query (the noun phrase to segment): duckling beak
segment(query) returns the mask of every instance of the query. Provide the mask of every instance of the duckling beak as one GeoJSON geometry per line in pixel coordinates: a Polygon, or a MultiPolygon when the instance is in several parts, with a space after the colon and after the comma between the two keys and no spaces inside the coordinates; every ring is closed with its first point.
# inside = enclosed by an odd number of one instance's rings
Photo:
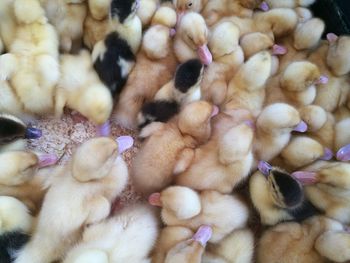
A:
{"type": "Polygon", "coordinates": [[[327,40],[328,40],[329,44],[335,43],[337,41],[338,37],[336,34],[332,33],[328,33],[326,36],[327,40]]]}
{"type": "Polygon", "coordinates": [[[265,12],[270,10],[270,8],[268,4],[264,1],[260,4],[259,8],[263,11],[265,12]]]}
{"type": "Polygon", "coordinates": [[[208,64],[212,63],[212,55],[210,51],[207,46],[208,45],[203,45],[199,47],[198,46],[197,53],[201,61],[204,65],[210,65],[208,64]]]}
{"type": "Polygon", "coordinates": [[[213,105],[212,113],[211,114],[211,118],[215,116],[219,113],[219,107],[215,105],[213,105]]]}
{"type": "Polygon", "coordinates": [[[192,238],[195,241],[199,243],[200,243],[204,248],[211,237],[212,235],[212,229],[211,227],[206,225],[201,225],[195,234],[192,238]]]}
{"type": "Polygon", "coordinates": [[[58,161],[59,159],[56,154],[44,154],[38,153],[37,155],[39,160],[38,167],[41,168],[50,166],[55,165],[58,161]]]}
{"type": "Polygon", "coordinates": [[[283,55],[287,53],[288,52],[287,48],[281,45],[274,44],[272,47],[272,55],[283,55]]]}
{"type": "Polygon", "coordinates": [[[160,199],[161,198],[161,194],[159,193],[154,193],[150,195],[148,199],[149,204],[152,204],[150,205],[155,206],[162,207],[162,203],[160,199]]]}
{"type": "Polygon", "coordinates": [[[314,184],[318,182],[317,178],[317,174],[316,172],[302,171],[296,171],[291,174],[291,176],[304,185],[310,185],[314,184]]]}
{"type": "Polygon", "coordinates": [[[178,27],[180,23],[182,18],[185,14],[185,11],[182,11],[178,10],[177,12],[177,16],[176,27],[178,27]]]}
{"type": "Polygon", "coordinates": [[[118,148],[119,154],[121,154],[133,146],[134,142],[134,139],[130,136],[119,136],[116,140],[118,144],[118,148]]]}
{"type": "Polygon", "coordinates": [[[347,145],[346,145],[339,149],[336,155],[337,160],[345,162],[343,161],[349,161],[350,159],[350,144],[349,144],[347,145]]]}
{"type": "Polygon", "coordinates": [[[101,125],[98,125],[96,128],[96,132],[97,136],[101,136],[106,137],[110,135],[111,134],[110,125],[109,121],[107,121],[101,125]]]}
{"type": "Polygon", "coordinates": [[[333,157],[333,153],[331,149],[327,148],[324,149],[324,155],[318,159],[323,160],[327,161],[332,159],[333,157]]]}
{"type": "Polygon", "coordinates": [[[319,79],[315,81],[315,84],[318,85],[323,84],[327,84],[329,80],[329,78],[325,75],[321,75],[319,79]]]}
{"type": "Polygon", "coordinates": [[[31,127],[30,127],[26,129],[25,134],[25,138],[28,139],[37,139],[41,137],[42,135],[42,131],[39,129],[31,127]]]}
{"type": "Polygon", "coordinates": [[[272,166],[268,163],[264,161],[259,161],[258,166],[259,171],[264,175],[267,176],[269,175],[272,168],[272,166]]]}
{"type": "Polygon", "coordinates": [[[299,124],[292,130],[294,131],[303,133],[307,131],[308,127],[306,123],[304,121],[300,121],[299,124]]]}

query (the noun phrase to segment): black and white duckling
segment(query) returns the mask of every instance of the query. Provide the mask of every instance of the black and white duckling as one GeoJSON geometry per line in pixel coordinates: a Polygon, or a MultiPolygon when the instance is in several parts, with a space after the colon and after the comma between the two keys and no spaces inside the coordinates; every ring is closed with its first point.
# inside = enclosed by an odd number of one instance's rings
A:
{"type": "Polygon", "coordinates": [[[201,100],[201,89],[200,85],[203,77],[204,66],[199,59],[191,59],[179,65],[175,73],[174,79],[162,87],[156,94],[153,101],[145,104],[138,115],[138,124],[140,128],[145,126],[152,122],[166,122],[180,111],[181,107],[193,101],[201,100]]]}
{"type": "Polygon", "coordinates": [[[110,90],[113,96],[117,96],[121,92],[134,65],[136,60],[135,55],[139,48],[141,43],[142,33],[142,25],[140,20],[136,14],[137,9],[139,5],[139,0],[112,0],[110,7],[110,31],[107,35],[104,40],[97,42],[92,51],[92,59],[95,69],[101,80],[110,90]]]}

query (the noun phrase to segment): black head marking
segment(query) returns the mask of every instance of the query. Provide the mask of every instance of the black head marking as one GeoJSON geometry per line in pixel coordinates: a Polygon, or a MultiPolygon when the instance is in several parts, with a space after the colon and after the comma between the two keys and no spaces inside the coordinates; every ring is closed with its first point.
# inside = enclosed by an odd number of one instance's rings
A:
{"type": "Polygon", "coordinates": [[[135,56],[132,52],[131,48],[125,40],[121,38],[117,32],[112,32],[105,37],[104,43],[106,47],[106,51],[102,59],[98,58],[94,63],[94,68],[98,74],[101,80],[110,90],[113,96],[115,96],[120,93],[125,84],[127,80],[127,76],[125,77],[122,76],[122,69],[119,63],[120,59],[127,61],[135,61],[135,56]]]}
{"type": "Polygon", "coordinates": [[[145,119],[145,121],[139,125],[139,128],[142,128],[152,122],[166,122],[175,115],[179,112],[179,106],[177,102],[175,101],[158,100],[156,101],[150,102],[145,104],[142,108],[142,113],[145,119]]]}
{"type": "Polygon", "coordinates": [[[277,170],[272,170],[271,172],[273,176],[274,180],[278,187],[280,192],[284,198],[284,202],[288,207],[292,207],[297,205],[301,203],[302,202],[304,197],[302,188],[300,184],[293,178],[290,175],[277,170]]]}
{"type": "Polygon", "coordinates": [[[175,76],[175,88],[182,92],[183,93],[187,92],[189,89],[197,83],[201,75],[201,72],[203,68],[203,65],[200,60],[196,59],[191,59],[180,65],[179,66],[176,71],[175,76]]]}
{"type": "Polygon", "coordinates": [[[110,8],[111,16],[114,19],[118,18],[118,19],[120,23],[124,23],[124,22],[129,15],[134,11],[136,3],[136,0],[112,0],[110,8]]]}
{"type": "Polygon", "coordinates": [[[29,236],[28,235],[18,231],[14,231],[12,232],[6,232],[0,235],[0,262],[3,263],[10,263],[14,261],[16,252],[22,248],[29,240],[29,236]]]}
{"type": "Polygon", "coordinates": [[[26,133],[26,126],[19,122],[14,121],[13,119],[7,118],[4,116],[0,116],[0,144],[3,144],[11,141],[17,138],[24,138],[26,133]]]}
{"type": "Polygon", "coordinates": [[[289,209],[287,210],[290,215],[292,216],[295,221],[300,222],[310,217],[315,215],[322,214],[320,210],[319,210],[308,200],[304,200],[301,205],[293,209],[289,209]]]}

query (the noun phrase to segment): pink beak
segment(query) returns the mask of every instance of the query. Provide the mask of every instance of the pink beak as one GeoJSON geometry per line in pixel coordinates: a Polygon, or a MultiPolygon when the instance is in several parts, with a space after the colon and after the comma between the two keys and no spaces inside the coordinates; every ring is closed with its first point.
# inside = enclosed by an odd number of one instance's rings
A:
{"type": "Polygon", "coordinates": [[[178,27],[181,21],[181,20],[185,13],[185,11],[178,11],[177,14],[177,18],[176,27],[178,27]]]}
{"type": "Polygon", "coordinates": [[[317,173],[313,172],[303,171],[296,171],[291,174],[291,176],[304,185],[311,185],[317,183],[317,173]]]}
{"type": "Polygon", "coordinates": [[[300,132],[302,133],[307,131],[308,127],[306,123],[303,121],[301,121],[293,130],[293,131],[300,132]]]}
{"type": "Polygon", "coordinates": [[[328,41],[330,42],[328,43],[333,43],[337,41],[338,37],[336,34],[332,33],[328,33],[326,36],[328,41]]]}
{"type": "Polygon", "coordinates": [[[39,158],[39,162],[38,167],[41,168],[54,165],[57,163],[59,158],[54,154],[37,154],[38,158],[39,158]]]}
{"type": "Polygon", "coordinates": [[[210,65],[208,64],[212,63],[212,55],[210,51],[207,46],[208,45],[202,45],[204,46],[200,46],[197,50],[197,53],[201,61],[204,65],[210,65]]]}
{"type": "Polygon", "coordinates": [[[317,80],[316,80],[315,84],[327,84],[329,80],[329,78],[325,75],[321,75],[319,79],[317,80]]]}
{"type": "Polygon", "coordinates": [[[110,129],[110,125],[109,121],[106,121],[104,124],[100,125],[99,125],[96,127],[97,131],[96,130],[97,136],[102,136],[106,137],[110,135],[111,131],[110,129]]]}
{"type": "Polygon", "coordinates": [[[272,55],[283,55],[287,53],[288,52],[287,48],[281,45],[274,44],[272,47],[272,55]]]}
{"type": "Polygon", "coordinates": [[[212,235],[212,227],[205,225],[200,226],[200,227],[192,238],[194,240],[198,242],[199,242],[204,248],[211,237],[212,235]]]}
{"type": "Polygon", "coordinates": [[[214,105],[213,104],[213,108],[211,116],[212,117],[216,116],[219,112],[219,110],[218,106],[214,105]]]}
{"type": "Polygon", "coordinates": [[[160,199],[161,198],[161,194],[159,193],[154,193],[150,195],[148,199],[148,202],[153,206],[155,206],[162,207],[162,203],[160,199]]]}
{"type": "Polygon", "coordinates": [[[116,140],[118,144],[118,148],[119,154],[121,154],[125,151],[132,147],[134,143],[134,139],[130,136],[119,136],[116,140]]]}

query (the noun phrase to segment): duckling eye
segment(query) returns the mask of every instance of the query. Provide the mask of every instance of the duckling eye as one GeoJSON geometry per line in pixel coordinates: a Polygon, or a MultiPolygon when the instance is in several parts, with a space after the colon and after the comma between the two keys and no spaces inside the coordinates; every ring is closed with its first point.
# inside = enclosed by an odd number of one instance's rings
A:
{"type": "Polygon", "coordinates": [[[188,9],[189,8],[194,4],[191,2],[187,4],[188,9]]]}

